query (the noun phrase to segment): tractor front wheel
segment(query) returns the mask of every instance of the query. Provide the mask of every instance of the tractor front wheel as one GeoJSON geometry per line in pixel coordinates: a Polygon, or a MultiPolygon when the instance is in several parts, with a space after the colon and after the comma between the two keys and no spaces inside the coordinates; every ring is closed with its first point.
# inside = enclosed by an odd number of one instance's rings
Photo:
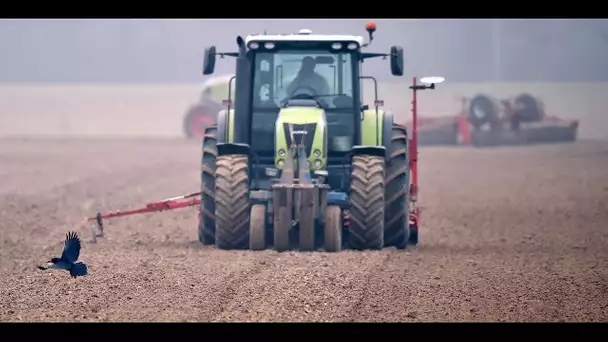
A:
{"type": "Polygon", "coordinates": [[[215,185],[216,211],[215,209],[216,223],[215,236],[216,246],[221,249],[245,249],[249,247],[250,213],[248,169],[248,157],[245,155],[229,155],[217,157],[217,161],[215,185]]]}
{"type": "Polygon", "coordinates": [[[384,245],[385,195],[385,163],[384,158],[375,156],[365,155],[360,155],[352,157],[352,168],[350,192],[350,224],[348,234],[348,242],[350,247],[357,250],[370,249],[381,249],[384,245]]]}
{"type": "Polygon", "coordinates": [[[250,219],[249,238],[249,248],[252,250],[264,250],[266,247],[266,206],[262,204],[254,204],[251,209],[250,219]]]}
{"type": "Polygon", "coordinates": [[[325,211],[324,218],[324,248],[326,252],[339,252],[342,247],[342,214],[340,206],[328,206],[325,211]]]}
{"type": "Polygon", "coordinates": [[[288,250],[290,247],[290,231],[292,219],[291,211],[291,207],[281,206],[277,206],[276,211],[272,214],[274,215],[273,224],[273,244],[276,251],[282,252],[288,250]]]}

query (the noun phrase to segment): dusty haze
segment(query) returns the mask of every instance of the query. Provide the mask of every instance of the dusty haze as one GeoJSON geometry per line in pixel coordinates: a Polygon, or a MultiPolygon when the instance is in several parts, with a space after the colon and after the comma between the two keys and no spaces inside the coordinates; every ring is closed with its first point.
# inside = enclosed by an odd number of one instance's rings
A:
{"type": "MultiPolygon", "coordinates": [[[[118,20],[50,20],[0,20],[0,136],[60,136],[93,135],[182,136],[182,116],[198,99],[202,81],[201,69],[204,47],[214,44],[222,51],[235,51],[235,36],[253,33],[286,33],[308,28],[315,32],[365,35],[364,20],[118,20]]],[[[404,77],[391,77],[387,61],[378,59],[367,61],[364,66],[365,73],[376,77],[380,83],[380,96],[402,122],[409,117],[411,96],[407,88],[412,76],[440,75],[448,80],[436,91],[423,93],[420,104],[421,114],[432,116],[452,114],[461,108],[457,98],[483,92],[500,97],[514,96],[522,92],[530,92],[542,99],[551,115],[581,119],[580,136],[584,138],[608,138],[606,109],[608,88],[608,24],[605,20],[394,20],[380,19],[372,46],[374,51],[387,51],[392,43],[404,46],[406,68],[404,77]]],[[[233,73],[234,60],[228,58],[217,63],[216,74],[233,73]]],[[[367,87],[366,100],[371,101],[371,87],[367,87]]]]}
{"type": "MultiPolygon", "coordinates": [[[[421,222],[420,245],[399,251],[389,248],[379,251],[328,253],[321,252],[223,251],[197,242],[197,208],[127,217],[106,221],[106,237],[92,244],[90,226],[82,224],[83,218],[97,213],[143,206],[149,202],[200,190],[201,142],[182,139],[182,116],[199,97],[203,47],[214,43],[221,50],[234,51],[236,34],[290,32],[305,28],[321,33],[364,34],[364,20],[0,20],[0,321],[527,321],[608,321],[608,141],[593,141],[513,148],[478,149],[463,147],[422,148],[419,153],[421,222]],[[80,260],[88,264],[90,276],[72,280],[65,271],[41,271],[35,267],[59,255],[68,229],[79,233],[83,242],[80,260]]],[[[432,116],[453,114],[461,108],[457,98],[483,92],[499,97],[513,96],[525,91],[542,98],[549,114],[581,119],[580,138],[607,139],[608,115],[608,25],[606,20],[377,20],[378,29],[372,50],[387,52],[391,43],[404,46],[406,75],[400,79],[390,75],[388,61],[376,60],[364,63],[365,73],[379,78],[381,97],[401,122],[408,119],[411,97],[407,88],[412,76],[439,75],[448,79],[434,91],[420,93],[420,114],[432,116]]],[[[217,74],[233,72],[234,60],[217,60],[217,74]]]]}
{"type": "MultiPolygon", "coordinates": [[[[130,83],[198,83],[201,79],[202,52],[205,46],[215,44],[221,51],[236,51],[235,36],[256,33],[290,33],[306,27],[316,33],[328,33],[365,35],[365,20],[159,20],[122,20],[118,19],[98,20],[0,20],[0,82],[79,82],[88,83],[107,82],[130,83]]],[[[584,20],[457,20],[395,20],[381,19],[376,21],[378,28],[372,50],[387,51],[391,44],[402,44],[406,58],[406,77],[434,74],[442,75],[452,82],[608,82],[608,22],[602,19],[584,20]]],[[[389,81],[393,79],[385,62],[375,60],[366,62],[366,70],[381,80],[389,81]]],[[[218,63],[217,72],[233,72],[233,62],[218,63]]]]}

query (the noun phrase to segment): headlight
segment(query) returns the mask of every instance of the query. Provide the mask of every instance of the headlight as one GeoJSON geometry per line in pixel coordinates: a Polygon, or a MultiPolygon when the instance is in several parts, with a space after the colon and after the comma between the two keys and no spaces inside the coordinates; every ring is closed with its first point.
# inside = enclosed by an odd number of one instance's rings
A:
{"type": "Polygon", "coordinates": [[[318,158],[319,157],[321,156],[321,151],[319,150],[314,150],[313,155],[318,158]]]}
{"type": "Polygon", "coordinates": [[[281,148],[278,152],[278,154],[280,157],[284,157],[286,154],[287,153],[283,150],[281,148]]]}
{"type": "Polygon", "coordinates": [[[347,48],[350,50],[356,50],[358,48],[358,44],[356,43],[352,43],[348,44],[347,48]]]}
{"type": "Polygon", "coordinates": [[[257,49],[259,46],[260,45],[256,42],[252,42],[249,44],[249,48],[252,49],[257,49]]]}
{"type": "Polygon", "coordinates": [[[332,49],[333,49],[337,50],[342,48],[342,44],[340,43],[334,43],[331,45],[332,49]]]}
{"type": "Polygon", "coordinates": [[[277,166],[280,168],[281,168],[283,167],[285,163],[284,160],[280,160],[277,162],[277,166]]]}
{"type": "Polygon", "coordinates": [[[322,167],[322,162],[320,160],[316,160],[315,159],[314,164],[315,169],[318,169],[322,167]]]}
{"type": "Polygon", "coordinates": [[[267,49],[273,49],[275,46],[275,44],[271,42],[268,42],[264,44],[264,47],[267,49]]]}

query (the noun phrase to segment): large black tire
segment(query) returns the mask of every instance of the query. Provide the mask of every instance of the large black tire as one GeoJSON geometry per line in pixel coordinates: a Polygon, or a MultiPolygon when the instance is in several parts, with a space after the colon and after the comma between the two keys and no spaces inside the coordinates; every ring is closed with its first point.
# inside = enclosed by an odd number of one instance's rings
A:
{"type": "Polygon", "coordinates": [[[287,251],[290,247],[291,243],[290,234],[291,220],[292,216],[288,208],[283,206],[279,206],[277,210],[273,213],[274,217],[273,230],[273,241],[274,249],[279,252],[287,251]],[[289,222],[287,227],[284,226],[284,222],[289,222]]]}
{"type": "Polygon", "coordinates": [[[229,155],[217,157],[215,190],[216,206],[216,225],[215,234],[216,246],[221,249],[247,249],[249,245],[250,213],[249,186],[248,173],[248,156],[244,155],[229,155]]]}
{"type": "Polygon", "coordinates": [[[494,99],[489,96],[483,94],[479,94],[472,98],[469,105],[468,116],[468,121],[473,127],[475,131],[480,130],[482,126],[488,123],[493,127],[496,126],[499,120],[499,106],[494,99]]]}
{"type": "Polygon", "coordinates": [[[350,224],[348,238],[348,242],[350,247],[357,250],[370,249],[381,249],[384,245],[384,216],[385,204],[384,206],[385,188],[384,183],[385,165],[384,158],[375,156],[365,155],[360,155],[352,157],[352,164],[350,192],[350,224]]]}
{"type": "Polygon", "coordinates": [[[217,140],[217,129],[216,125],[206,128],[202,144],[201,189],[202,194],[201,196],[200,217],[198,229],[198,238],[201,243],[205,245],[211,245],[215,243],[215,176],[217,152],[216,146],[217,140]]]}
{"type": "Polygon", "coordinates": [[[406,128],[394,123],[392,127],[390,148],[391,154],[386,167],[385,186],[385,211],[384,236],[385,246],[394,246],[400,249],[406,248],[410,237],[409,220],[409,175],[408,140],[406,128]]]}
{"type": "Polygon", "coordinates": [[[524,93],[517,96],[514,101],[516,107],[520,108],[519,117],[520,122],[537,122],[542,120],[543,114],[543,110],[542,103],[538,101],[538,99],[531,95],[526,93],[524,93]]]}

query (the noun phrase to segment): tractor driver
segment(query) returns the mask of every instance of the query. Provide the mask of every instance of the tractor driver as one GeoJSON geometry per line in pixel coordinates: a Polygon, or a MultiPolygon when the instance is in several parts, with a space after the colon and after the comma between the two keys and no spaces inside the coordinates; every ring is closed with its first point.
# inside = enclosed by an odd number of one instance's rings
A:
{"type": "Polygon", "coordinates": [[[307,56],[302,59],[301,67],[297,75],[290,84],[287,89],[287,93],[289,97],[294,96],[294,91],[301,87],[314,89],[316,95],[329,95],[329,86],[325,78],[315,71],[316,62],[313,57],[307,56]]]}

